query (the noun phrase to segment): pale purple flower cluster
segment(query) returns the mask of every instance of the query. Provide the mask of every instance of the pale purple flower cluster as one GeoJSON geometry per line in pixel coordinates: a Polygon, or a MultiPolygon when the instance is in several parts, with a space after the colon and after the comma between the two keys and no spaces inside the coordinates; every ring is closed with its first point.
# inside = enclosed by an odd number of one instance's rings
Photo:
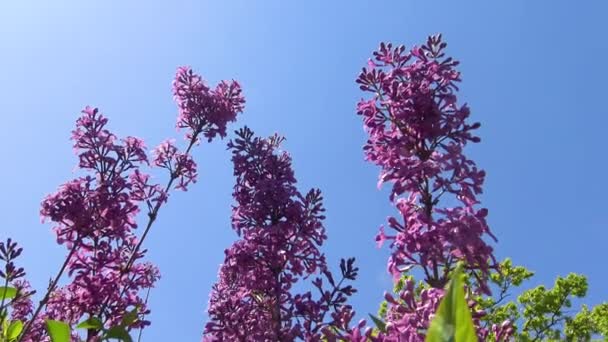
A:
{"type": "Polygon", "coordinates": [[[344,315],[350,315],[350,307],[345,303],[348,297],[356,291],[349,285],[343,285],[344,280],[354,280],[358,270],[353,264],[354,260],[342,261],[341,268],[342,279],[335,281],[327,266],[325,257],[319,249],[326,239],[321,191],[313,189],[304,195],[297,190],[290,156],[279,148],[283,138],[276,135],[266,139],[255,137],[251,130],[244,128],[237,132],[238,137],[228,144],[232,151],[236,183],[233,194],[236,204],[233,208],[232,226],[241,238],[225,251],[225,260],[219,271],[219,280],[213,287],[208,310],[210,319],[205,328],[204,341],[292,341],[298,338],[314,341],[320,340],[322,332],[328,331],[330,326],[337,328],[344,315]],[[314,274],[322,274],[325,279],[316,278],[312,285],[321,292],[318,299],[311,292],[295,293],[294,285],[314,274]]]}
{"type": "Polygon", "coordinates": [[[378,331],[374,332],[371,328],[365,326],[365,321],[363,320],[357,325],[351,328],[347,333],[342,335],[338,340],[343,341],[370,342],[380,342],[425,341],[425,332],[429,325],[443,295],[443,289],[432,288],[424,289],[417,289],[412,279],[408,279],[403,289],[397,298],[390,294],[385,294],[385,299],[388,304],[388,310],[384,318],[385,324],[384,331],[378,331]]]}
{"type": "Polygon", "coordinates": [[[179,67],[173,85],[173,94],[179,109],[179,114],[177,124],[178,128],[189,128],[188,138],[197,137],[200,132],[210,141],[216,136],[225,137],[228,122],[235,122],[238,113],[242,112],[245,103],[239,83],[235,81],[222,81],[212,90],[200,76],[196,74],[188,67],[179,67]]]}
{"type": "Polygon", "coordinates": [[[395,204],[400,216],[389,218],[388,225],[394,233],[386,234],[383,226],[376,239],[380,246],[386,240],[390,241],[391,254],[387,269],[397,279],[414,267],[419,267],[429,288],[414,296],[413,283],[407,284],[398,298],[386,297],[389,307],[386,319],[387,331],[372,338],[369,331],[365,334],[360,331],[364,324],[354,328],[345,340],[369,339],[381,341],[422,341],[431,316],[435,312],[450,274],[458,261],[464,261],[469,272],[477,278],[477,288],[469,289],[476,293],[489,291],[485,282],[488,270],[495,266],[492,248],[486,241],[488,237],[494,239],[486,222],[487,209],[476,209],[486,173],[462,153],[467,142],[480,142],[472,132],[479,127],[479,123],[466,123],[471,111],[466,105],[459,105],[455,94],[461,74],[455,69],[459,62],[445,56],[445,44],[439,35],[429,37],[425,45],[407,50],[402,46],[395,47],[382,43],[357,79],[360,89],[373,95],[358,104],[358,114],[362,116],[369,138],[364,147],[366,159],[382,168],[378,185],[392,183],[390,198],[395,204]]]}
{"type": "Polygon", "coordinates": [[[362,115],[369,138],[364,148],[368,160],[382,167],[379,183],[392,183],[391,199],[395,199],[401,217],[388,220],[396,235],[383,237],[390,240],[393,252],[389,268],[392,274],[397,277],[410,266],[422,266],[429,284],[441,288],[447,280],[446,270],[458,260],[466,260],[469,266],[486,270],[491,266],[492,249],[482,238],[492,236],[485,220],[487,209],[476,209],[477,195],[481,193],[485,172],[477,168],[474,162],[463,155],[462,150],[466,143],[480,141],[472,133],[480,124],[468,124],[469,108],[465,105],[458,105],[455,93],[456,83],[460,81],[460,74],[454,69],[458,62],[444,56],[445,45],[439,36],[432,36],[423,47],[416,47],[407,52],[403,46],[381,45],[369,67],[363,70],[357,81],[362,90],[373,93],[372,97],[359,103],[358,114],[362,115]],[[457,207],[444,209],[438,205],[440,199],[454,202],[457,207]]]}
{"type": "Polygon", "coordinates": [[[131,184],[130,195],[133,200],[148,203],[148,211],[151,212],[154,207],[167,201],[168,194],[158,185],[150,182],[151,176],[136,169],[129,177],[131,184]]]}
{"type": "Polygon", "coordinates": [[[411,341],[424,340],[424,331],[428,326],[433,315],[443,295],[443,290],[434,288],[424,289],[416,296],[415,282],[408,278],[403,289],[399,294],[399,298],[395,298],[389,294],[385,294],[385,299],[389,305],[389,309],[386,317],[387,325],[386,336],[399,336],[400,340],[411,341]]]}
{"type": "Polygon", "coordinates": [[[19,294],[16,298],[11,304],[12,311],[11,314],[11,320],[15,320],[26,321],[33,312],[33,303],[31,299],[31,295],[35,292],[31,288],[30,284],[27,280],[20,279],[12,281],[11,285],[16,288],[19,294]]]}
{"type": "Polygon", "coordinates": [[[191,155],[187,153],[180,153],[172,140],[166,140],[159,145],[153,152],[155,156],[153,162],[155,166],[167,169],[170,173],[171,177],[177,179],[178,183],[175,188],[185,191],[190,183],[196,183],[197,175],[197,166],[191,155]]]}
{"type": "MultiPolygon", "coordinates": [[[[136,219],[140,203],[149,197],[140,194],[154,192],[158,185],[144,186],[140,179],[148,180],[148,176],[141,173],[139,167],[148,163],[143,142],[131,136],[120,141],[106,129],[107,119],[94,108],[86,107],[78,121],[72,136],[75,150],[79,157],[80,167],[88,174],[63,184],[57,192],[48,196],[42,203],[41,215],[43,219],[53,221],[59,244],[66,244],[70,252],[67,267],[71,282],[51,293],[43,317],[75,324],[88,314],[102,318],[109,327],[119,322],[126,313],[136,307],[144,314],[147,310],[144,300],[139,294],[141,290],[152,287],[159,276],[157,268],[151,264],[136,262],[126,270],[128,261],[137,243],[134,230],[137,226],[136,219]]],[[[137,328],[149,323],[144,321],[137,321],[130,328],[137,328]]],[[[139,251],[134,259],[141,259],[145,254],[139,251]]],[[[164,193],[156,191],[155,196],[166,197],[164,193]]]]}

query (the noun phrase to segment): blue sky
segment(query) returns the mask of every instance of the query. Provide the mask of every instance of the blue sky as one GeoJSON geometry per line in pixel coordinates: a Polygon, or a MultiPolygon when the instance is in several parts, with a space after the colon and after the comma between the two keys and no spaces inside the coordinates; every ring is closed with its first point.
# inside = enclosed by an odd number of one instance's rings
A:
{"type": "MultiPolygon", "coordinates": [[[[606,156],[607,108],[603,102],[608,70],[603,62],[608,52],[605,42],[607,2],[599,1],[378,1],[38,1],[1,1],[0,10],[0,137],[3,143],[0,173],[0,239],[12,236],[26,248],[21,261],[35,287],[43,289],[65,255],[64,247],[56,246],[49,225],[40,224],[39,203],[45,195],[70,178],[76,163],[68,138],[81,107],[96,105],[110,118],[110,127],[119,135],[136,135],[153,147],[166,137],[179,137],[174,128],[176,111],[170,95],[171,79],[178,65],[190,64],[211,82],[235,77],[243,84],[248,106],[238,125],[247,124],[259,134],[283,133],[287,138],[286,147],[292,154],[301,188],[320,187],[326,197],[329,259],[337,263],[340,256],[357,256],[361,272],[353,304],[361,315],[374,311],[390,281],[385,270],[387,252],[376,249],[373,239],[378,227],[392,211],[386,192],[376,190],[377,168],[364,162],[361,148],[365,140],[360,118],[355,115],[355,104],[362,95],[353,80],[381,40],[410,45],[423,42],[427,35],[442,32],[449,45],[449,53],[461,61],[463,79],[461,99],[470,103],[474,120],[482,121],[481,142],[467,151],[488,174],[482,203],[490,209],[489,223],[499,239],[495,253],[537,271],[530,285],[551,284],[557,275],[575,271],[589,276],[588,304],[604,301],[608,280],[604,263],[608,238],[606,156]]],[[[195,153],[200,169],[200,180],[188,193],[174,193],[146,243],[150,259],[160,266],[163,277],[151,295],[153,326],[143,333],[145,341],[198,340],[202,331],[209,292],[225,249],[235,237],[229,225],[233,176],[224,142],[201,146],[195,153]]]]}

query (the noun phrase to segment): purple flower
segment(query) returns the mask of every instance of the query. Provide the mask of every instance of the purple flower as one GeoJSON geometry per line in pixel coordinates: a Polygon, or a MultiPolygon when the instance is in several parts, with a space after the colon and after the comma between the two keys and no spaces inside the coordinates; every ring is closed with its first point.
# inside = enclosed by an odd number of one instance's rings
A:
{"type": "Polygon", "coordinates": [[[237,114],[243,111],[245,101],[241,94],[242,92],[240,85],[235,81],[221,81],[214,90],[207,86],[200,75],[196,74],[188,67],[179,67],[173,83],[173,94],[179,109],[177,128],[188,128],[187,139],[196,138],[200,132],[210,141],[216,136],[225,137],[226,133],[227,123],[235,121],[237,114]]]}
{"type": "Polygon", "coordinates": [[[197,174],[196,164],[189,154],[179,153],[172,140],[167,140],[160,144],[154,151],[155,156],[153,162],[155,166],[168,169],[171,174],[171,177],[178,180],[178,184],[176,185],[176,189],[180,189],[186,191],[189,184],[196,182],[197,174]]]}
{"type": "Polygon", "coordinates": [[[33,312],[33,303],[31,299],[31,295],[35,292],[31,288],[30,283],[26,280],[22,279],[18,279],[13,281],[11,285],[17,289],[18,294],[16,298],[12,301],[11,306],[12,311],[11,314],[11,320],[19,320],[23,322],[26,321],[33,312]]]}

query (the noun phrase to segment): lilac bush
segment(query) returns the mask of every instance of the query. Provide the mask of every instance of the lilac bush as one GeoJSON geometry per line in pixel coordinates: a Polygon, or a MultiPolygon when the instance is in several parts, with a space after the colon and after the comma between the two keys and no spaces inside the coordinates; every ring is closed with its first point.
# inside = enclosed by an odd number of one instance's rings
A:
{"type": "MultiPolygon", "coordinates": [[[[511,288],[530,278],[534,273],[507,260],[497,263],[490,243],[497,242],[487,223],[488,210],[479,205],[486,173],[463,153],[467,145],[481,140],[474,134],[481,124],[469,122],[470,108],[458,101],[459,63],[445,54],[446,44],[439,34],[412,48],[382,43],[356,81],[367,96],[356,105],[369,138],[363,148],[366,159],[381,168],[378,185],[391,184],[389,199],[397,210],[375,236],[379,247],[387,243],[391,253],[386,269],[394,278],[394,291],[385,294],[378,316],[370,315],[375,327],[368,326],[366,319],[354,324],[355,311],[347,301],[357,290],[350,284],[359,274],[353,258],[341,260],[338,274],[331,271],[322,248],[327,238],[322,192],[318,189],[299,192],[290,154],[280,148],[284,138],[276,134],[266,138],[258,137],[247,127],[237,130],[229,144],[235,176],[231,225],[238,238],[226,251],[210,296],[208,310],[209,319],[204,328],[202,341],[328,341],[381,342],[422,341],[429,336],[442,336],[444,328],[456,321],[454,311],[467,317],[466,338],[491,341],[588,340],[597,335],[608,336],[608,302],[569,316],[572,299],[583,297],[588,289],[585,277],[574,274],[558,278],[552,290],[541,286],[523,292],[515,302],[503,302],[511,288]],[[459,308],[448,309],[457,292],[459,308]],[[490,289],[499,290],[495,299],[490,289]]],[[[172,138],[162,142],[149,154],[143,140],[130,136],[121,139],[108,130],[108,120],[97,108],[85,107],[70,137],[78,159],[78,175],[42,200],[40,213],[43,220],[52,223],[57,243],[67,249],[67,257],[35,305],[34,292],[16,260],[24,251],[10,238],[0,242],[0,342],[81,341],[93,342],[114,339],[131,342],[130,331],[148,326],[147,294],[161,276],[157,267],[145,259],[144,242],[172,190],[187,191],[198,178],[198,167],[191,150],[205,139],[208,143],[226,137],[229,124],[243,111],[245,102],[239,82],[222,80],[214,89],[188,67],[179,67],[173,82],[173,95],[178,108],[177,128],[185,131],[186,148],[181,149],[172,138]],[[159,184],[149,170],[161,170],[167,177],[164,185],[159,184]]]]}

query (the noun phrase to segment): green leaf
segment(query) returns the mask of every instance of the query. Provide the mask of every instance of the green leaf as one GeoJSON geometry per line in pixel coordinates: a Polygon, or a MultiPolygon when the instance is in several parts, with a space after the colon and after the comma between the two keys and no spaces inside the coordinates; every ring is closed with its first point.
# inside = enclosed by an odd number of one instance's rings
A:
{"type": "Polygon", "coordinates": [[[7,336],[9,324],[9,320],[7,319],[3,319],[2,322],[2,337],[6,338],[7,336]]]}
{"type": "Polygon", "coordinates": [[[17,295],[17,289],[12,287],[7,287],[1,286],[0,289],[0,298],[9,299],[15,298],[17,295]]]}
{"type": "Polygon", "coordinates": [[[461,342],[478,341],[473,324],[470,311],[466,302],[462,279],[462,266],[460,263],[453,273],[445,295],[440,304],[436,314],[429,328],[425,341],[430,342],[461,342]]]}
{"type": "Polygon", "coordinates": [[[70,329],[69,325],[65,323],[60,321],[50,320],[46,320],[47,330],[51,338],[51,342],[70,342],[70,329]]]}
{"type": "Polygon", "coordinates": [[[16,340],[18,336],[19,336],[23,329],[23,323],[19,320],[17,320],[12,322],[9,326],[7,330],[7,336],[6,336],[9,342],[12,341],[16,340]]]}
{"type": "Polygon", "coordinates": [[[384,321],[377,317],[371,314],[369,314],[370,317],[378,329],[382,332],[386,332],[386,324],[384,321]]]}
{"type": "Polygon", "coordinates": [[[138,319],[138,315],[137,308],[134,309],[130,311],[125,314],[121,321],[121,326],[126,327],[130,326],[132,324],[138,319]]]}
{"type": "Polygon", "coordinates": [[[108,339],[112,338],[120,340],[124,342],[132,342],[132,339],[129,334],[125,328],[126,327],[118,326],[108,329],[105,335],[105,338],[108,339]]]}
{"type": "Polygon", "coordinates": [[[103,328],[103,324],[99,318],[93,317],[89,317],[88,319],[80,323],[76,326],[76,328],[81,329],[87,329],[102,330],[103,328]]]}

